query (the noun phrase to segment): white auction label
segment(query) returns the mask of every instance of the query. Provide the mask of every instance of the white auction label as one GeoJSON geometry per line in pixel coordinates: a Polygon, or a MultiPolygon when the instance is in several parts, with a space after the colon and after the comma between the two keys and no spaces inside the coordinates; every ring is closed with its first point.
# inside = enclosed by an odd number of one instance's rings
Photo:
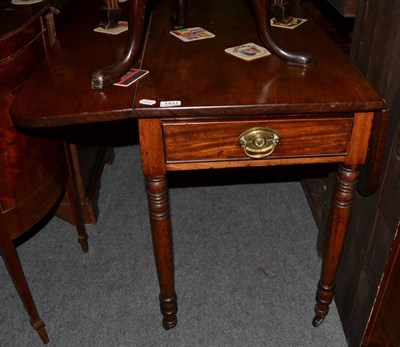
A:
{"type": "Polygon", "coordinates": [[[181,101],[177,100],[174,100],[170,101],[161,101],[160,103],[160,107],[172,107],[181,106],[181,101]]]}

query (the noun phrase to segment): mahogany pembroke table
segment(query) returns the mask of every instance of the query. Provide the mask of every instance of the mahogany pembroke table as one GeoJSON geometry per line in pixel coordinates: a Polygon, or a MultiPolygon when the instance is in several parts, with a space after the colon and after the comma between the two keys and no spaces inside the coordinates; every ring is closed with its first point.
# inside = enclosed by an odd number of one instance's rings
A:
{"type": "MultiPolygon", "coordinates": [[[[167,173],[172,171],[284,165],[290,170],[293,165],[335,163],[339,165],[331,212],[330,226],[316,298],[314,325],[319,326],[327,314],[334,294],[335,279],[351,210],[353,196],[357,185],[358,167],[365,162],[373,122],[385,108],[384,101],[341,51],[310,20],[293,30],[270,28],[271,35],[283,47],[288,47],[295,52],[304,51],[312,55],[312,66],[293,66],[274,54],[248,63],[224,52],[226,48],[250,42],[262,45],[252,7],[244,0],[217,1],[213,0],[188,1],[185,26],[190,27],[200,26],[215,34],[215,38],[186,43],[179,40],[168,32],[173,29],[170,21],[171,7],[169,1],[156,1],[141,55],[135,66],[150,71],[148,75],[127,88],[111,86],[101,89],[91,89],[92,74],[117,61],[124,53],[127,34],[112,36],[92,32],[99,20],[93,13],[102,6],[100,1],[89,1],[61,37],[59,42],[22,90],[12,110],[15,124],[26,127],[53,127],[138,118],[143,172],[146,180],[152,235],[160,289],[160,299],[164,329],[173,328],[177,323],[177,298],[174,287],[174,268],[167,182],[167,173]],[[180,101],[180,107],[160,107],[160,101],[180,101]],[[141,99],[155,100],[155,105],[143,105],[141,99]]],[[[305,16],[298,3],[294,1],[293,13],[301,18],[305,16]]]]}

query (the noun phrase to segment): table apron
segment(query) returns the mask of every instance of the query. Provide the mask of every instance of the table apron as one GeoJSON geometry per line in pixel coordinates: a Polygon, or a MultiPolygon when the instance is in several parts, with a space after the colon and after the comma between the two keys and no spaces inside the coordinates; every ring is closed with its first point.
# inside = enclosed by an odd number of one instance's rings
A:
{"type": "MultiPolygon", "coordinates": [[[[199,121],[195,119],[191,120],[162,120],[162,126],[165,157],[166,170],[181,170],[249,166],[269,166],[314,163],[326,163],[343,162],[348,153],[348,148],[353,130],[354,118],[350,115],[323,116],[319,115],[312,117],[307,116],[299,117],[289,117],[250,119],[241,120],[233,119],[199,121]],[[256,133],[262,131],[273,133],[276,138],[276,146],[271,146],[270,152],[265,157],[254,159],[244,148],[241,134],[255,129],[256,133]]],[[[263,139],[256,138],[253,142],[260,141],[264,143],[263,139]]]]}

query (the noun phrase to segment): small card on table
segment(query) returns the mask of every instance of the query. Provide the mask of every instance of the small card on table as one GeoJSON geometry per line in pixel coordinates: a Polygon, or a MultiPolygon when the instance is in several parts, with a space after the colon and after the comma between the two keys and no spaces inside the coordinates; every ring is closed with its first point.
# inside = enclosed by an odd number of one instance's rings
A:
{"type": "Polygon", "coordinates": [[[131,69],[131,70],[121,77],[119,81],[113,84],[114,85],[116,86],[127,87],[134,83],[135,82],[149,73],[149,71],[145,70],[135,69],[131,69]]]}
{"type": "Polygon", "coordinates": [[[225,52],[232,55],[237,57],[246,61],[250,61],[261,58],[267,56],[271,54],[266,48],[260,46],[253,43],[247,43],[245,44],[225,49],[225,52]]]}
{"type": "Polygon", "coordinates": [[[170,31],[170,35],[171,34],[176,37],[185,42],[189,42],[194,41],[206,39],[215,37],[215,35],[208,31],[200,27],[192,27],[194,28],[189,28],[181,29],[170,31]]]}
{"type": "Polygon", "coordinates": [[[117,27],[113,28],[105,29],[107,28],[98,27],[94,29],[93,30],[93,31],[101,33],[109,34],[113,35],[117,35],[128,30],[128,22],[126,21],[119,21],[117,27]]]}
{"type": "Polygon", "coordinates": [[[297,27],[307,21],[307,19],[292,17],[292,20],[287,23],[278,22],[275,18],[272,18],[270,21],[271,26],[288,29],[293,29],[297,27]]]}

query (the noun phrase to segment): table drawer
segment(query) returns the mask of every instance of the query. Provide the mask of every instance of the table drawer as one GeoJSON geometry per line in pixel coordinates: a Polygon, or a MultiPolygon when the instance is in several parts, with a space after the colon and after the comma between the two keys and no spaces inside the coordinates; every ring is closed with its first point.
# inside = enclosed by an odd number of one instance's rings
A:
{"type": "Polygon", "coordinates": [[[273,151],[265,158],[285,158],[346,155],[347,145],[349,140],[353,122],[353,117],[346,117],[340,118],[319,116],[311,118],[291,119],[266,119],[246,121],[233,120],[229,121],[180,121],[176,122],[170,121],[163,122],[164,139],[167,163],[213,161],[236,160],[251,160],[239,143],[239,137],[244,131],[257,127],[263,127],[272,129],[279,135],[279,141],[273,151]]]}

